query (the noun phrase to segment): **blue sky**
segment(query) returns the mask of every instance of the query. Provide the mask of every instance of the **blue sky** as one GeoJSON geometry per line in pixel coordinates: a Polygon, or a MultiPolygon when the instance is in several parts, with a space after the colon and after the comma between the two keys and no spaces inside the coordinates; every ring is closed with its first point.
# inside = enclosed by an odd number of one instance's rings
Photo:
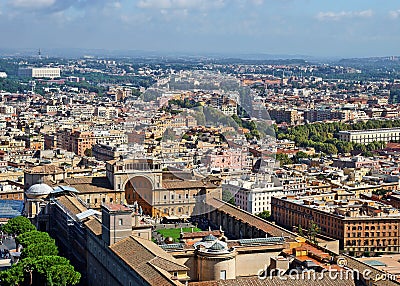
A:
{"type": "Polygon", "coordinates": [[[168,52],[208,53],[212,52],[233,54],[238,53],[294,54],[317,56],[354,57],[400,55],[400,1],[395,0],[209,0],[11,0],[0,0],[0,25],[1,33],[0,48],[42,49],[51,48],[85,48],[119,50],[138,50],[168,52]]]}

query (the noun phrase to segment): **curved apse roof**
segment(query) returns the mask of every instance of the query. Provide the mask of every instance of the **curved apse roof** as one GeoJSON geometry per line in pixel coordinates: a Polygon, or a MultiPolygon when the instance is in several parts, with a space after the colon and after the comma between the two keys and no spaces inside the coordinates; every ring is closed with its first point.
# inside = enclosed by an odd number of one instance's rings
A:
{"type": "Polygon", "coordinates": [[[53,188],[46,184],[40,183],[39,184],[35,184],[30,187],[29,188],[26,192],[26,194],[31,195],[47,195],[53,192],[53,188]]]}

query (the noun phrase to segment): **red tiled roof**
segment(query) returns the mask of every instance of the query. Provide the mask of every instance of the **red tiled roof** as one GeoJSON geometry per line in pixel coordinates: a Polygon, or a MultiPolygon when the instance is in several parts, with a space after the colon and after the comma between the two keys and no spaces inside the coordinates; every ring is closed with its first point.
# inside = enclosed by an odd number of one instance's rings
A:
{"type": "Polygon", "coordinates": [[[106,208],[107,210],[112,211],[116,211],[131,212],[132,210],[130,208],[120,204],[103,204],[102,206],[106,208]]]}
{"type": "Polygon", "coordinates": [[[163,286],[166,285],[183,285],[178,281],[172,280],[168,273],[178,271],[188,271],[187,267],[178,263],[176,259],[164,251],[152,242],[136,237],[130,236],[110,246],[110,249],[136,272],[151,285],[163,286]]]}
{"type": "Polygon", "coordinates": [[[236,279],[226,280],[211,281],[197,282],[193,282],[189,283],[189,286],[301,286],[305,285],[310,286],[354,286],[355,282],[351,275],[343,275],[343,278],[339,279],[333,275],[331,278],[328,273],[322,276],[317,274],[315,279],[308,279],[307,275],[301,276],[281,277],[283,276],[273,276],[271,277],[267,276],[266,279],[261,279],[258,277],[241,277],[236,279]]]}
{"type": "Polygon", "coordinates": [[[215,198],[211,198],[207,200],[207,204],[221,212],[223,212],[233,217],[259,229],[272,236],[278,237],[283,236],[288,237],[294,239],[297,235],[291,232],[290,232],[283,228],[266,221],[258,217],[236,207],[226,203],[221,200],[215,198]]]}
{"type": "Polygon", "coordinates": [[[211,231],[192,232],[184,232],[182,237],[183,239],[196,238],[201,238],[206,236],[210,234],[211,234],[214,236],[218,237],[222,236],[222,232],[219,230],[213,230],[211,231]]]}
{"type": "Polygon", "coordinates": [[[32,174],[59,174],[64,172],[63,169],[60,168],[54,165],[45,165],[43,166],[37,166],[30,169],[26,169],[25,172],[32,174]]]}
{"type": "Polygon", "coordinates": [[[168,189],[181,189],[200,188],[217,188],[217,186],[209,182],[197,181],[188,181],[184,180],[180,181],[168,181],[164,180],[162,183],[163,188],[168,189]]]}

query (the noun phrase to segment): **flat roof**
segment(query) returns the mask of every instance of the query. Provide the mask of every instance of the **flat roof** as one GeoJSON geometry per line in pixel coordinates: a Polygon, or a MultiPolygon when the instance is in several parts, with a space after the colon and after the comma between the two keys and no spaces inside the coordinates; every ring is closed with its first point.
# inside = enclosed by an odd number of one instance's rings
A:
{"type": "Polygon", "coordinates": [[[103,208],[107,209],[108,211],[115,212],[132,212],[132,210],[130,208],[120,204],[103,204],[102,207],[103,208]]]}

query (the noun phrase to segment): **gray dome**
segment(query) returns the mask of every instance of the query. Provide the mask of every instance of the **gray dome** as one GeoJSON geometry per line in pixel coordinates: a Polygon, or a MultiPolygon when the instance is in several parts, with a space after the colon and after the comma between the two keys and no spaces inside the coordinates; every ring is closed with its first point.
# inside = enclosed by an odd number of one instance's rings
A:
{"type": "Polygon", "coordinates": [[[51,194],[49,193],[53,192],[53,188],[46,184],[40,183],[39,184],[35,184],[30,187],[29,188],[26,192],[27,195],[36,196],[41,196],[51,194]]]}
{"type": "Polygon", "coordinates": [[[217,241],[210,247],[209,248],[210,250],[215,251],[220,251],[225,249],[226,248],[223,244],[218,241],[217,241]]]}
{"type": "Polygon", "coordinates": [[[213,241],[217,240],[217,238],[211,234],[210,234],[206,236],[201,240],[204,241],[213,241]]]}

